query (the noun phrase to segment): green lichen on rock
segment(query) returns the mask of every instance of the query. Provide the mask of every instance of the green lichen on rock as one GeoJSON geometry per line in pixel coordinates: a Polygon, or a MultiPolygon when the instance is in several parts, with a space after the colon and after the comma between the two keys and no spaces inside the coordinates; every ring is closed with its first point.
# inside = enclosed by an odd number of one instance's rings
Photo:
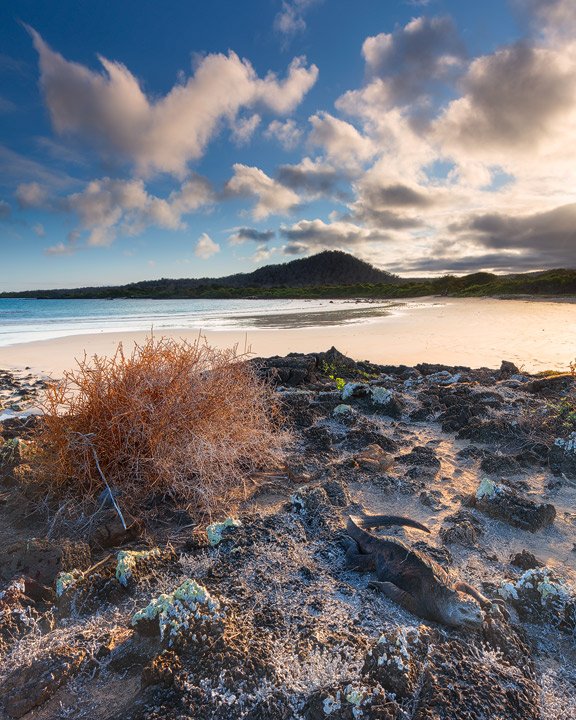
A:
{"type": "Polygon", "coordinates": [[[213,523],[207,526],[206,531],[209,543],[213,546],[217,545],[221,542],[223,533],[226,528],[239,527],[243,524],[238,519],[232,518],[227,518],[226,520],[220,523],[213,523]]]}
{"type": "Polygon", "coordinates": [[[494,499],[497,495],[501,493],[501,487],[485,476],[481,481],[476,492],[476,499],[479,500],[485,499],[489,500],[494,499]]]}
{"type": "Polygon", "coordinates": [[[340,416],[351,415],[356,413],[355,409],[351,406],[343,403],[336,406],[333,411],[333,416],[340,416]]]}
{"type": "Polygon", "coordinates": [[[69,572],[60,572],[56,579],[56,593],[58,597],[60,597],[69,590],[76,585],[78,581],[82,579],[85,575],[80,571],[75,569],[69,572]]]}
{"type": "Polygon", "coordinates": [[[139,562],[155,557],[160,556],[160,551],[157,547],[151,550],[141,551],[130,551],[122,550],[118,552],[115,576],[118,581],[126,588],[129,581],[133,576],[139,562]]]}
{"type": "Polygon", "coordinates": [[[562,628],[574,632],[576,628],[576,595],[569,585],[559,578],[547,567],[527,570],[518,580],[502,582],[497,592],[515,607],[522,619],[538,623],[545,621],[562,628]]]}
{"type": "Polygon", "coordinates": [[[388,405],[392,401],[393,397],[392,391],[387,389],[383,387],[371,387],[371,394],[372,402],[378,405],[388,405]]]}
{"type": "Polygon", "coordinates": [[[341,709],[341,693],[338,691],[335,696],[329,695],[323,700],[322,707],[324,714],[328,716],[337,711],[341,709]]]}
{"type": "Polygon", "coordinates": [[[219,600],[210,595],[207,589],[192,579],[187,579],[171,593],[164,593],[155,598],[144,608],[133,615],[131,621],[132,626],[136,626],[143,621],[157,621],[161,639],[167,638],[170,646],[175,640],[184,634],[207,623],[217,622],[225,616],[219,600]]]}

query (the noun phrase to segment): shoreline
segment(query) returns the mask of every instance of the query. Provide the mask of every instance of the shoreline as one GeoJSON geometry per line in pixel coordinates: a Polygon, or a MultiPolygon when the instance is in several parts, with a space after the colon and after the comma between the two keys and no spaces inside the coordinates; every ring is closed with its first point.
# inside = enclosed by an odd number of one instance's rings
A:
{"type": "MultiPolygon", "coordinates": [[[[572,339],[576,331],[576,308],[562,304],[533,303],[529,306],[520,301],[511,314],[512,306],[487,298],[468,300],[428,298],[421,303],[397,305],[388,316],[366,318],[360,322],[338,325],[274,328],[210,330],[199,327],[184,329],[163,329],[153,331],[156,336],[193,341],[201,334],[211,344],[219,348],[238,346],[239,351],[249,350],[255,356],[285,355],[290,352],[321,352],[333,346],[352,358],[382,364],[412,366],[422,362],[479,367],[498,367],[503,359],[511,361],[525,371],[567,370],[576,353],[572,339]]],[[[127,351],[150,335],[150,331],[102,331],[96,333],[72,335],[46,340],[40,340],[0,347],[0,366],[9,369],[30,368],[33,372],[58,376],[75,366],[75,358],[95,355],[111,355],[121,341],[127,351]]]]}

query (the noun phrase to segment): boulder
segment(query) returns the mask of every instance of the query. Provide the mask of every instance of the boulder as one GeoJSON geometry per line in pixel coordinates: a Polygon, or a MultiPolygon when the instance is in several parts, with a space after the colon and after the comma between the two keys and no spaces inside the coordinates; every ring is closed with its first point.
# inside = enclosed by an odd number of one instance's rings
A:
{"type": "Polygon", "coordinates": [[[17,575],[25,575],[45,585],[51,585],[59,573],[75,569],[82,570],[91,566],[91,553],[89,545],[82,541],[60,540],[49,540],[32,538],[15,542],[6,546],[0,550],[0,579],[8,580],[17,575]]]}
{"type": "Polygon", "coordinates": [[[556,517],[556,509],[552,504],[538,503],[521,496],[505,487],[485,478],[481,482],[476,494],[471,500],[471,504],[479,510],[490,516],[514,526],[531,532],[535,532],[551,525],[556,517]]]}
{"type": "Polygon", "coordinates": [[[34,660],[28,667],[15,669],[6,679],[0,688],[0,695],[3,699],[5,712],[11,717],[19,718],[48,701],[62,685],[78,673],[86,656],[86,651],[63,645],[34,660]]]}
{"type": "Polygon", "coordinates": [[[510,378],[514,375],[520,374],[520,371],[515,364],[509,361],[503,360],[498,374],[498,380],[505,380],[510,378]]]}

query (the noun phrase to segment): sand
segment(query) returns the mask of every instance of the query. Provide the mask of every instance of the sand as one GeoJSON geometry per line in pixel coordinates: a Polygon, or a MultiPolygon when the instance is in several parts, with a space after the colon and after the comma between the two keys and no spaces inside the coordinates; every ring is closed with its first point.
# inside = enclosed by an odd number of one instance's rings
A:
{"type": "MultiPolygon", "coordinates": [[[[576,355],[576,306],[550,302],[534,303],[522,300],[428,298],[397,308],[391,316],[365,319],[361,322],[337,326],[264,328],[214,331],[188,330],[162,331],[165,336],[192,340],[202,331],[209,343],[219,347],[229,347],[237,344],[240,350],[247,348],[256,356],[284,355],[289,352],[306,352],[323,351],[333,346],[357,360],[369,360],[375,363],[412,365],[423,362],[457,365],[498,367],[503,359],[515,362],[519,367],[532,372],[550,369],[565,370],[576,355]]],[[[101,332],[97,334],[72,336],[26,343],[0,348],[0,366],[8,369],[30,367],[33,371],[58,376],[66,369],[74,367],[76,358],[92,354],[107,355],[112,354],[120,341],[128,350],[147,336],[144,332],[101,332]]]]}

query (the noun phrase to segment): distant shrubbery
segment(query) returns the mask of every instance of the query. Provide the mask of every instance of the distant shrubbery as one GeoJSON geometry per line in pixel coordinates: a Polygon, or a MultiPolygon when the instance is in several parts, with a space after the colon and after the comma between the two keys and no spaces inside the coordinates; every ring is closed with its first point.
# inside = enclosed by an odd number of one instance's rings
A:
{"type": "Polygon", "coordinates": [[[2,293],[0,297],[73,298],[188,299],[287,298],[363,298],[390,299],[439,295],[469,297],[475,296],[524,295],[576,295],[576,270],[559,269],[536,273],[502,276],[484,272],[478,272],[458,277],[451,275],[435,278],[403,279],[374,267],[346,253],[335,251],[327,251],[308,258],[299,259],[285,264],[270,265],[246,274],[239,274],[217,279],[206,278],[164,279],[145,281],[117,287],[94,287],[64,290],[29,291],[18,293],[2,293]]]}
{"type": "Polygon", "coordinates": [[[127,356],[120,345],[113,358],[96,357],[79,362],[77,371],[66,373],[63,382],[48,386],[45,402],[46,415],[37,439],[39,450],[31,478],[52,495],[83,511],[93,509],[105,499],[108,486],[122,509],[138,517],[153,509],[155,504],[169,497],[196,516],[220,511],[233,499],[242,496],[255,470],[278,465],[285,437],[280,431],[275,394],[270,386],[258,379],[253,368],[232,350],[218,351],[200,341],[192,343],[150,339],[127,356]]]}

